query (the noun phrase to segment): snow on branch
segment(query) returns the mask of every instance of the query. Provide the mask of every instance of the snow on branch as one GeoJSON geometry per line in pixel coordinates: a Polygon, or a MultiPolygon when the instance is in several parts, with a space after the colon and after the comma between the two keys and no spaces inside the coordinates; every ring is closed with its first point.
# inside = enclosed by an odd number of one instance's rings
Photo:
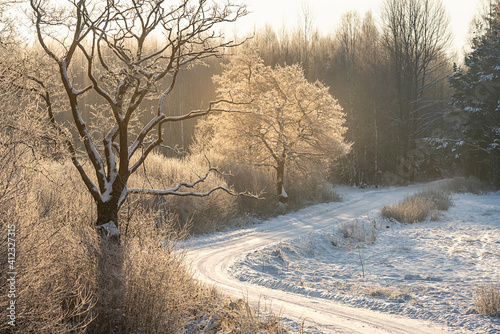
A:
{"type": "Polygon", "coordinates": [[[191,183],[185,182],[186,181],[180,182],[174,187],[170,189],[164,190],[158,190],[142,188],[134,188],[128,189],[128,194],[142,194],[162,196],[172,195],[177,196],[187,196],[204,197],[208,196],[214,192],[220,190],[225,192],[230,195],[235,196],[243,196],[258,199],[262,199],[259,195],[255,195],[248,192],[242,192],[236,193],[228,188],[223,186],[219,186],[212,188],[206,192],[188,191],[183,191],[181,190],[183,187],[192,189],[197,185],[206,181],[206,180],[212,172],[220,173],[217,167],[209,167],[207,173],[202,177],[191,183]]]}
{"type": "Polygon", "coordinates": [[[246,192],[242,192],[236,193],[232,191],[226,187],[220,186],[216,186],[218,187],[213,188],[206,192],[199,192],[191,191],[189,192],[175,191],[171,189],[167,190],[140,189],[136,188],[129,189],[129,193],[138,194],[142,194],[162,196],[172,195],[179,196],[185,196],[204,197],[208,196],[217,190],[221,190],[232,196],[243,196],[258,199],[263,199],[259,196],[246,192]]]}
{"type": "Polygon", "coordinates": [[[162,124],[168,122],[175,122],[195,118],[206,115],[210,113],[219,112],[246,113],[250,113],[252,112],[241,110],[236,110],[218,107],[215,107],[224,103],[230,105],[249,105],[253,101],[237,102],[226,99],[220,99],[215,101],[211,101],[208,108],[204,110],[194,110],[186,114],[178,116],[174,116],[166,117],[161,121],[162,124]]]}

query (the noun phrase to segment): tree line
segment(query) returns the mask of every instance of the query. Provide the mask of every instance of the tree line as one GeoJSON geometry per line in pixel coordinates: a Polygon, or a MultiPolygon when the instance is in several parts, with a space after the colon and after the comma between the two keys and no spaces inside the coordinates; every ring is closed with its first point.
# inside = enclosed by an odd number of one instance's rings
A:
{"type": "Polygon", "coordinates": [[[457,175],[474,176],[499,187],[498,146],[498,100],[499,88],[497,47],[499,5],[491,1],[485,5],[483,12],[478,15],[471,26],[470,52],[464,60],[454,54],[448,13],[440,0],[387,0],[382,4],[381,17],[375,18],[370,11],[362,15],[355,11],[344,13],[335,31],[325,35],[314,28],[314,20],[306,5],[303,9],[295,28],[276,31],[269,25],[254,32],[251,42],[266,64],[273,67],[300,64],[307,79],[312,82],[318,80],[327,86],[333,97],[337,99],[345,114],[346,140],[351,143],[351,149],[332,166],[330,177],[332,181],[358,185],[404,184],[457,175]]]}
{"type": "Polygon", "coordinates": [[[332,173],[336,180],[356,185],[404,183],[441,176],[445,172],[438,156],[429,148],[428,140],[440,125],[439,121],[447,107],[451,92],[445,78],[451,73],[452,64],[447,54],[451,36],[445,9],[440,1],[420,1],[386,1],[382,10],[381,25],[376,25],[376,18],[369,12],[362,17],[358,12],[349,12],[342,15],[340,24],[333,33],[325,36],[311,29],[297,29],[292,32],[283,32],[276,34],[269,26],[257,32],[255,42],[266,61],[272,64],[289,64],[298,62],[302,64],[309,79],[318,79],[327,85],[346,113],[347,140],[352,142],[352,149],[344,158],[340,159],[332,173]],[[298,43],[303,38],[309,43],[298,43]]]}

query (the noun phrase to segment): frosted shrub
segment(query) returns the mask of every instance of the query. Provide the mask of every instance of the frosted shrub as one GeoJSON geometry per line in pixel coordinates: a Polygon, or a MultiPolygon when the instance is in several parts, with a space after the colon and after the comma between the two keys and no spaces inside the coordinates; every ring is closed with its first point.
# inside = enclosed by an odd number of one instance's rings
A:
{"type": "Polygon", "coordinates": [[[435,205],[437,210],[444,211],[448,210],[453,204],[452,197],[450,193],[439,189],[430,189],[422,191],[416,194],[417,197],[421,197],[430,199],[434,204],[435,205]]]}
{"type": "Polygon", "coordinates": [[[420,222],[426,220],[430,213],[432,211],[436,209],[434,203],[430,199],[419,197],[408,197],[400,203],[388,206],[384,206],[381,210],[381,217],[388,219],[392,218],[402,223],[411,223],[420,222]]]}

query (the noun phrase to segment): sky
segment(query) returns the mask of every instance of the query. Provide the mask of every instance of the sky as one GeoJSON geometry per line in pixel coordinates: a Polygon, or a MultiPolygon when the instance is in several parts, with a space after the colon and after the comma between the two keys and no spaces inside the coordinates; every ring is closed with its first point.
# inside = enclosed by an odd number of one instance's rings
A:
{"type": "MultiPolygon", "coordinates": [[[[266,22],[271,24],[275,30],[281,29],[284,24],[287,28],[291,28],[296,25],[303,3],[307,3],[313,14],[314,24],[322,32],[326,34],[334,31],[339,21],[342,14],[351,10],[356,10],[362,15],[367,11],[371,10],[377,20],[380,16],[380,9],[385,0],[246,0],[245,2],[252,13],[245,17],[238,20],[236,24],[236,28],[235,33],[242,34],[252,30],[254,26],[257,28],[264,26],[266,22]]],[[[471,20],[478,11],[481,0],[442,0],[447,10],[450,17],[450,27],[454,36],[454,49],[461,54],[465,43],[471,20]]]]}

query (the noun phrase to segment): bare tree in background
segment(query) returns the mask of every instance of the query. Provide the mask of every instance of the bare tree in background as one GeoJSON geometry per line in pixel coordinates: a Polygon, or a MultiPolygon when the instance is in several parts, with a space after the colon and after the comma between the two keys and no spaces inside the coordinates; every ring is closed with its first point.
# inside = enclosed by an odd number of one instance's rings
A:
{"type": "Polygon", "coordinates": [[[301,5],[301,9],[299,13],[297,25],[296,37],[298,45],[299,59],[300,63],[304,69],[308,69],[311,56],[311,41],[313,37],[314,19],[311,7],[309,3],[303,1],[301,5]]]}
{"type": "Polygon", "coordinates": [[[182,182],[170,189],[128,189],[127,184],[129,178],[144,162],[152,151],[163,145],[163,125],[170,122],[177,122],[223,110],[218,107],[221,101],[212,101],[206,109],[194,110],[179,116],[168,116],[166,99],[172,91],[181,70],[206,58],[216,56],[233,43],[223,41],[222,36],[214,32],[214,28],[228,22],[232,22],[246,14],[245,6],[213,0],[181,0],[173,2],[166,1],[140,0],[114,1],[70,0],[64,4],[39,0],[30,0],[38,41],[45,53],[57,64],[58,80],[62,83],[69,105],[61,112],[70,113],[79,138],[75,140],[58,121],[47,78],[34,74],[30,78],[36,85],[46,103],[48,120],[64,139],[73,163],[97,205],[97,225],[109,224],[114,231],[119,209],[129,194],[178,195],[206,196],[218,189],[229,192],[226,188],[218,187],[202,194],[192,190],[198,183],[203,182],[215,168],[210,168],[206,175],[191,183],[182,182]],[[81,99],[91,91],[99,97],[99,103],[104,104],[113,121],[102,125],[105,135],[101,139],[91,132],[83,116],[87,106],[81,99]],[[90,82],[89,86],[80,86],[72,75],[80,65],[75,60],[78,54],[83,55],[85,71],[90,82]],[[141,127],[137,134],[132,131],[133,120],[139,114],[150,114],[149,122],[141,127]],[[85,168],[78,153],[81,143],[92,168],[85,168]],[[155,102],[155,111],[147,110],[140,105],[147,100],[155,102]]]}
{"type": "Polygon", "coordinates": [[[499,6],[498,1],[494,0],[483,0],[479,2],[479,10],[474,16],[471,22],[470,21],[469,34],[468,47],[473,49],[474,45],[474,39],[479,38],[485,34],[494,27],[495,23],[494,19],[495,15],[495,8],[499,6]]]}
{"type": "Polygon", "coordinates": [[[346,133],[346,138],[353,143],[351,151],[341,160],[343,177],[358,185],[374,182],[379,178],[379,131],[377,121],[377,110],[383,109],[381,102],[384,98],[383,92],[387,89],[383,82],[382,68],[387,65],[381,49],[379,31],[370,11],[362,19],[360,14],[352,10],[342,15],[340,23],[335,34],[335,51],[332,58],[332,65],[338,78],[334,81],[335,91],[346,114],[346,125],[348,129],[346,133]]]}
{"type": "MultiPolygon", "coordinates": [[[[435,72],[442,64],[441,60],[445,59],[445,52],[451,38],[449,30],[449,19],[441,0],[385,0],[382,17],[384,27],[383,42],[391,61],[393,70],[394,86],[396,91],[397,105],[394,111],[394,116],[398,129],[397,141],[399,145],[399,158],[408,159],[410,151],[415,148],[417,133],[421,127],[421,122],[425,121],[424,113],[426,106],[425,93],[431,86],[437,82],[435,72]]],[[[410,182],[414,177],[410,170],[409,178],[410,182]]]]}
{"type": "MultiPolygon", "coordinates": [[[[343,75],[346,79],[345,86],[345,93],[348,97],[347,104],[343,106],[348,114],[352,114],[354,111],[353,105],[356,98],[354,83],[354,78],[357,74],[356,71],[359,66],[358,61],[358,55],[360,47],[361,23],[361,19],[359,13],[353,11],[342,14],[340,24],[336,33],[336,37],[338,42],[341,62],[343,66],[343,75]]],[[[358,120],[354,119],[355,123],[358,120]]]]}

